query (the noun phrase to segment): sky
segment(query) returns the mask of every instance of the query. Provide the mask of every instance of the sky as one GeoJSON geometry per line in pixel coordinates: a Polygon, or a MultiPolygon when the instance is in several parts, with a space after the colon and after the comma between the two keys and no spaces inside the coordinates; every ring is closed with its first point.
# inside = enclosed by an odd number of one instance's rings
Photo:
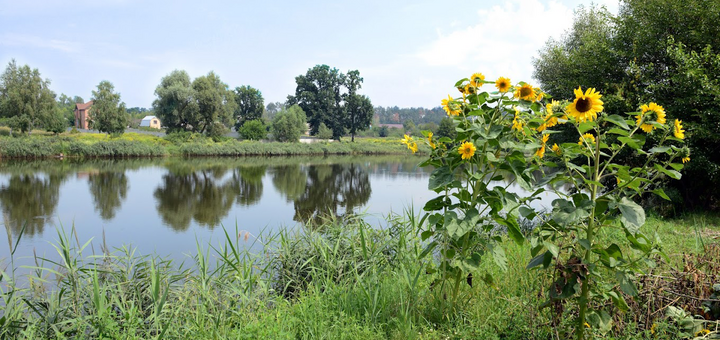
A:
{"type": "MultiPolygon", "coordinates": [[[[532,61],[550,38],[558,39],[572,25],[574,9],[581,5],[590,6],[590,1],[578,0],[436,1],[420,0],[407,1],[369,0],[344,2],[320,0],[292,1],[224,1],[58,0],[0,0],[0,64],[3,70],[13,58],[19,64],[37,68],[55,93],[81,97],[87,101],[102,79],[112,82],[127,107],[151,107],[160,79],[176,69],[185,70],[193,79],[213,71],[231,88],[248,85],[261,90],[266,103],[284,100],[295,92],[295,77],[322,63],[344,72],[357,69],[364,80],[360,93],[367,95],[375,106],[436,107],[447,94],[455,95],[454,82],[480,71],[489,80],[504,76],[514,81],[534,82],[532,61]]],[[[617,13],[618,0],[595,0],[613,13],[617,13]]]]}

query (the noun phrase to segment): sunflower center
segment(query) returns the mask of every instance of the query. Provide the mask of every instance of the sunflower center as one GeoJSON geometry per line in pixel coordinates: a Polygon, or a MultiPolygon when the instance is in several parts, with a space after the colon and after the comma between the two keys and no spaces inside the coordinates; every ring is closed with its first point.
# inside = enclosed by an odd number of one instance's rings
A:
{"type": "Polygon", "coordinates": [[[576,110],[579,112],[584,113],[590,111],[592,107],[592,101],[588,98],[579,98],[577,101],[576,106],[576,110]]]}
{"type": "Polygon", "coordinates": [[[532,93],[532,88],[524,87],[522,89],[521,87],[520,93],[522,97],[530,96],[532,93]]]}

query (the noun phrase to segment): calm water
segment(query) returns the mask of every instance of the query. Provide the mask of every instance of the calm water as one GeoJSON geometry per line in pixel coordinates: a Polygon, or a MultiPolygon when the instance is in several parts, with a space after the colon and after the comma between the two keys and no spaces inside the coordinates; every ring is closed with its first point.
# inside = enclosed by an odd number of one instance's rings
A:
{"type": "MultiPolygon", "coordinates": [[[[136,247],[139,254],[156,254],[182,260],[196,251],[196,238],[202,245],[216,244],[224,237],[222,225],[234,233],[236,227],[254,235],[283,226],[296,228],[325,214],[343,215],[364,212],[369,223],[380,226],[387,214],[401,212],[412,204],[418,212],[426,201],[436,196],[426,188],[430,170],[417,167],[421,157],[383,156],[337,156],[333,157],[185,159],[180,158],[128,160],[1,162],[0,167],[0,207],[3,213],[3,223],[15,238],[24,224],[25,232],[16,255],[21,264],[29,264],[34,249],[38,256],[57,259],[57,254],[51,244],[58,240],[57,231],[62,226],[68,233],[74,224],[81,244],[91,239],[95,253],[99,253],[103,238],[110,249],[126,244],[136,247]]],[[[0,247],[0,265],[6,265],[9,254],[7,243],[0,247]]],[[[552,198],[544,197],[538,204],[548,206],[552,198]]],[[[93,252],[89,246],[86,255],[93,252]]]]}
{"type": "MultiPolygon", "coordinates": [[[[428,170],[417,167],[419,157],[379,156],[339,156],[335,157],[189,159],[101,160],[81,162],[69,161],[0,162],[0,207],[3,213],[3,223],[15,238],[24,224],[26,230],[15,257],[31,257],[34,248],[38,255],[56,258],[56,252],[50,243],[58,240],[57,231],[61,226],[68,231],[75,225],[81,244],[92,238],[95,252],[99,253],[103,237],[110,248],[130,243],[141,254],[156,254],[181,259],[196,249],[196,238],[203,244],[210,242],[216,244],[224,237],[222,226],[234,232],[235,228],[255,234],[282,226],[295,227],[326,214],[368,213],[366,220],[374,225],[382,225],[383,217],[392,212],[400,213],[412,204],[419,209],[434,194],[427,190],[428,170]]],[[[9,252],[7,243],[0,247],[0,261],[6,265],[9,252]]]]}

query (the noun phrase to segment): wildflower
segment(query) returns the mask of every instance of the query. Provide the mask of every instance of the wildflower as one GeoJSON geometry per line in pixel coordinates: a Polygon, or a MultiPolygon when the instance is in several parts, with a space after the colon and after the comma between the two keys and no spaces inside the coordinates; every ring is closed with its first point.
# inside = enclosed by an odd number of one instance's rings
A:
{"type": "MultiPolygon", "coordinates": [[[[558,121],[558,117],[555,116],[555,114],[563,111],[563,107],[562,107],[561,103],[555,100],[550,101],[552,102],[546,105],[546,109],[547,113],[546,118],[546,122],[548,123],[548,127],[552,127],[558,124],[564,124],[558,121]]],[[[565,115],[561,115],[560,119],[567,121],[568,117],[565,115]]]]}
{"type": "Polygon", "coordinates": [[[411,137],[406,134],[404,134],[404,138],[401,141],[401,143],[408,145],[412,141],[412,137],[411,137]]]}
{"type": "Polygon", "coordinates": [[[657,325],[656,323],[653,323],[650,330],[653,335],[655,334],[657,325]]]}
{"type": "Polygon", "coordinates": [[[583,143],[587,143],[587,144],[591,145],[595,144],[596,141],[595,136],[589,133],[586,133],[580,137],[578,144],[581,145],[583,145],[583,143]]]}
{"type": "Polygon", "coordinates": [[[474,87],[478,87],[482,86],[485,79],[485,76],[481,73],[473,73],[471,77],[470,78],[470,84],[474,87]]]}
{"type": "Polygon", "coordinates": [[[502,77],[501,77],[496,80],[495,85],[498,90],[503,93],[508,92],[511,87],[510,83],[510,79],[502,77]]]}
{"type": "Polygon", "coordinates": [[[427,138],[428,140],[428,142],[432,149],[434,149],[436,148],[436,144],[435,144],[432,139],[433,135],[432,131],[431,133],[430,131],[427,138]]]}
{"type": "Polygon", "coordinates": [[[704,336],[710,333],[711,331],[707,329],[703,329],[695,333],[695,337],[699,337],[704,336]]]}
{"type": "Polygon", "coordinates": [[[463,160],[471,158],[474,154],[476,150],[476,148],[472,142],[467,142],[466,140],[458,149],[458,151],[461,156],[463,160]]]}
{"type": "Polygon", "coordinates": [[[586,322],[584,324],[585,327],[590,328],[591,328],[589,324],[586,322]]]}
{"type": "Polygon", "coordinates": [[[517,98],[530,101],[533,101],[537,98],[536,89],[531,86],[533,85],[528,84],[524,84],[519,88],[517,89],[514,95],[517,98]]]}
{"type": "Polygon", "coordinates": [[[603,102],[599,99],[603,96],[593,88],[587,89],[584,94],[580,86],[579,88],[573,91],[576,97],[573,103],[569,104],[566,108],[570,116],[574,117],[576,121],[580,123],[597,119],[597,114],[603,111],[603,102]]]}
{"type": "Polygon", "coordinates": [[[649,105],[645,104],[641,106],[641,114],[636,116],[637,124],[640,125],[640,128],[647,133],[652,132],[655,126],[646,122],[655,121],[661,124],[665,124],[666,120],[666,115],[663,107],[651,102],[649,105]]]}
{"type": "Polygon", "coordinates": [[[555,143],[554,143],[552,147],[552,151],[558,155],[560,155],[561,154],[561,150],[559,146],[555,143]]]}
{"type": "Polygon", "coordinates": [[[688,162],[690,161],[690,157],[688,156],[686,156],[681,159],[681,160],[683,164],[688,162]]]}
{"type": "Polygon", "coordinates": [[[449,116],[456,116],[460,114],[460,108],[459,106],[449,94],[448,98],[441,101],[443,108],[449,116]]]}
{"type": "Polygon", "coordinates": [[[674,136],[679,139],[684,139],[684,134],[685,130],[683,130],[682,123],[682,121],[676,119],[674,122],[674,136]]]}
{"type": "Polygon", "coordinates": [[[541,148],[536,151],[535,156],[538,156],[539,158],[543,158],[545,153],[546,147],[545,145],[542,145],[541,148]]]}

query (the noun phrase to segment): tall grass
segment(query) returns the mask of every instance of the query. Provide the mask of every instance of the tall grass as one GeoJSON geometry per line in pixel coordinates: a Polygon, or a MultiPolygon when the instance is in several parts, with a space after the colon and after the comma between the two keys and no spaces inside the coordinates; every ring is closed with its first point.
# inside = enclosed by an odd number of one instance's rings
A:
{"type": "MultiPolygon", "coordinates": [[[[111,250],[103,242],[99,253],[95,253],[93,240],[81,242],[72,227],[68,233],[59,230],[54,257],[38,258],[25,278],[16,279],[14,263],[0,279],[0,339],[122,338],[127,339],[218,339],[222,338],[261,339],[537,339],[563,338],[563,320],[553,326],[552,310],[539,308],[545,300],[536,287],[548,285],[542,272],[525,270],[530,246],[504,242],[509,264],[506,273],[488,262],[474,276],[490,273],[497,279],[489,286],[477,279],[462,287],[457,309],[450,310],[445,291],[432,284],[436,276],[427,272],[429,263],[419,259],[425,245],[418,237],[419,223],[414,211],[410,210],[403,215],[388,218],[387,228],[379,229],[369,225],[361,217],[328,218],[318,225],[304,229],[286,228],[254,236],[238,228],[224,229],[223,239],[215,245],[197,240],[195,253],[183,264],[156,256],[140,256],[133,248],[123,247],[111,250]]],[[[619,339],[674,339],[677,333],[670,321],[656,326],[654,335],[627,315],[619,318],[626,323],[609,335],[619,339]]],[[[21,237],[8,234],[8,243],[13,254],[21,237]]],[[[674,250],[687,250],[683,243],[672,246],[674,250]]],[[[664,233],[666,227],[651,226],[664,233]]],[[[689,240],[686,244],[692,248],[696,242],[689,240]]]]}

